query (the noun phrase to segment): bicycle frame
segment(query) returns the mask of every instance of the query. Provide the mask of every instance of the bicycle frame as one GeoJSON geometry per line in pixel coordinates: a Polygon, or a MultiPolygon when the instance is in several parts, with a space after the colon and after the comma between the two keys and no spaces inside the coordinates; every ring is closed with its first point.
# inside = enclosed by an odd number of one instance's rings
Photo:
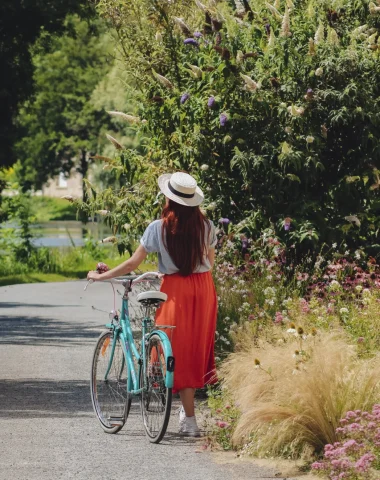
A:
{"type": "MultiPolygon", "coordinates": [[[[142,321],[141,352],[139,353],[135,344],[129,316],[128,293],[127,288],[122,299],[122,307],[118,324],[110,323],[105,326],[112,329],[114,333],[109,362],[105,377],[106,380],[112,365],[117,339],[120,338],[124,354],[128,364],[128,378],[127,389],[130,394],[136,395],[142,392],[145,387],[146,375],[144,375],[144,384],[143,388],[139,388],[139,378],[141,374],[141,369],[146,372],[145,340],[146,342],[154,333],[160,336],[165,352],[165,358],[173,358],[171,344],[166,333],[158,329],[154,329],[147,333],[148,329],[152,324],[152,319],[146,315],[142,321]],[[133,359],[134,357],[139,367],[139,372],[136,372],[135,365],[133,359]]],[[[173,369],[167,364],[166,369],[165,384],[166,388],[172,388],[174,377],[173,369]]],[[[121,371],[124,367],[124,362],[123,362],[121,371]]]]}

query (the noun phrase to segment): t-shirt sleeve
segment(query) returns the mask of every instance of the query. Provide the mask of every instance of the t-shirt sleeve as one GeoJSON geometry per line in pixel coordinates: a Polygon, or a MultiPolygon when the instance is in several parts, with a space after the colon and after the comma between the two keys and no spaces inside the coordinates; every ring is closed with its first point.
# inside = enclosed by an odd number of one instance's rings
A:
{"type": "Polygon", "coordinates": [[[143,246],[147,253],[159,252],[159,242],[158,235],[157,222],[151,222],[153,223],[149,224],[140,240],[140,244],[143,246]]]}
{"type": "Polygon", "coordinates": [[[215,248],[217,241],[216,230],[214,225],[212,221],[210,221],[210,226],[209,243],[209,247],[211,248],[215,248]]]}

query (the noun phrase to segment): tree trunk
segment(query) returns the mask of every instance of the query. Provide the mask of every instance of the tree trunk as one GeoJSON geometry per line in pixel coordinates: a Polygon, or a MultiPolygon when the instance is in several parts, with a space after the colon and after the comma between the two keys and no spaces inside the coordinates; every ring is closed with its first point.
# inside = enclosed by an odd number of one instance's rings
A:
{"type": "Polygon", "coordinates": [[[80,167],[80,172],[82,175],[82,187],[83,193],[82,198],[83,202],[86,202],[88,198],[85,186],[84,180],[87,174],[88,170],[88,166],[87,151],[83,149],[81,152],[80,167]]]}

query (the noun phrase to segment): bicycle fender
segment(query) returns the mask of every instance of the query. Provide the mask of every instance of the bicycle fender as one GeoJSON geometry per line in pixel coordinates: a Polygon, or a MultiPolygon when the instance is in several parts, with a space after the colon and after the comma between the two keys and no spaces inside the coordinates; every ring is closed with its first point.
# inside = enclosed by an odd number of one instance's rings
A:
{"type": "Polygon", "coordinates": [[[166,388],[173,388],[174,380],[174,375],[175,361],[172,350],[171,343],[166,333],[160,330],[155,330],[150,333],[149,339],[153,334],[158,335],[162,341],[165,352],[166,365],[166,369],[165,384],[166,388]]]}

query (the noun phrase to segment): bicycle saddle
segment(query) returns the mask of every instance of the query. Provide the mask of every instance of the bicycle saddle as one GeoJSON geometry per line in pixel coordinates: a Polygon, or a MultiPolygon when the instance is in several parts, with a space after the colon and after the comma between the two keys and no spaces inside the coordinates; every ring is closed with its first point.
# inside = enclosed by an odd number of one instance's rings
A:
{"type": "Polygon", "coordinates": [[[165,302],[167,299],[167,294],[157,291],[147,291],[140,293],[137,297],[137,301],[144,305],[145,306],[151,306],[156,305],[158,306],[161,302],[165,302]]]}

